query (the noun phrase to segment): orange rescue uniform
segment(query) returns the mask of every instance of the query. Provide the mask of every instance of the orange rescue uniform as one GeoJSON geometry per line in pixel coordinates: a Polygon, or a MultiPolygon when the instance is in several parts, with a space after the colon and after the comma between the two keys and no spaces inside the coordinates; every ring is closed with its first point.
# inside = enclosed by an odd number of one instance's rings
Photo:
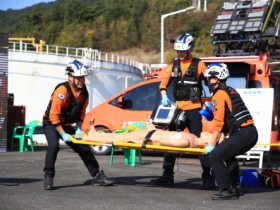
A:
{"type": "MultiPolygon", "coordinates": [[[[53,93],[51,97],[52,103],[50,110],[49,118],[52,124],[54,125],[58,125],[62,122],[60,122],[60,117],[61,111],[63,107],[69,107],[69,103],[67,102],[69,98],[66,87],[62,85],[60,85],[53,93]]],[[[78,92],[76,92],[74,88],[70,85],[72,93],[78,103],[82,103],[82,100],[83,98],[80,91],[78,92]]],[[[86,101],[81,112],[80,120],[83,121],[85,117],[86,108],[89,103],[89,102],[87,99],[86,101]]]]}
{"type": "MultiPolygon", "coordinates": [[[[186,110],[190,110],[198,108],[201,108],[201,102],[193,102],[189,100],[187,101],[176,101],[176,105],[177,104],[179,109],[186,110]]],[[[173,63],[166,68],[166,72],[163,76],[163,78],[160,84],[159,88],[160,90],[165,89],[167,89],[172,73],[173,63]]],[[[180,64],[181,70],[181,75],[184,75],[189,67],[193,59],[193,57],[191,57],[188,59],[181,60],[180,64]]],[[[196,74],[198,82],[199,80],[200,75],[205,73],[206,69],[206,64],[201,61],[200,60],[198,64],[197,75],[196,74]]]]}
{"type": "MultiPolygon", "coordinates": [[[[225,122],[224,123],[225,115],[225,108],[226,104],[227,104],[230,111],[232,112],[232,103],[229,96],[226,92],[222,90],[219,90],[213,95],[212,100],[213,112],[214,118],[212,122],[213,122],[213,128],[216,132],[217,131],[221,132],[225,122]]],[[[254,124],[254,120],[252,119],[250,120],[249,120],[245,123],[241,124],[241,127],[244,127],[248,125],[254,124]]]]}

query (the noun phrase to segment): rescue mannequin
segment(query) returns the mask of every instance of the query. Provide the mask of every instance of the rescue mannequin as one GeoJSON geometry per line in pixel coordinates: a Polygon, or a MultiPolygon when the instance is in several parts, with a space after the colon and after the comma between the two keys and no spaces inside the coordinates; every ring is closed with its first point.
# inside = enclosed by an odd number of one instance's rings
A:
{"type": "Polygon", "coordinates": [[[150,131],[154,131],[150,138],[150,140],[146,143],[152,145],[167,146],[183,148],[202,148],[206,146],[208,141],[212,138],[212,134],[208,132],[202,132],[200,138],[199,138],[193,134],[185,132],[169,131],[164,130],[156,129],[154,125],[148,122],[144,130],[137,130],[129,133],[119,134],[99,132],[96,131],[93,125],[90,126],[90,130],[87,132],[83,132],[82,137],[83,140],[87,141],[100,142],[105,144],[107,143],[118,142],[135,143],[142,144],[145,139],[147,135],[150,131]]]}

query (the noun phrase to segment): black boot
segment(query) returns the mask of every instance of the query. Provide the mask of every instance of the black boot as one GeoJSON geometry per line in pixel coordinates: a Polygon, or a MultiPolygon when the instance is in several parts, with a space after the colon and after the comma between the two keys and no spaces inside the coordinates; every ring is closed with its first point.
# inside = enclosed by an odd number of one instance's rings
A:
{"type": "Polygon", "coordinates": [[[215,188],[214,180],[211,175],[210,173],[203,172],[202,175],[202,184],[201,189],[204,190],[214,190],[215,188]]]}
{"type": "Polygon", "coordinates": [[[107,178],[102,170],[96,174],[93,178],[92,185],[97,186],[110,186],[115,184],[115,181],[107,178]]]}
{"type": "Polygon", "coordinates": [[[238,199],[239,196],[236,193],[234,189],[231,188],[227,190],[220,191],[212,196],[212,200],[227,200],[238,199]]]}
{"type": "Polygon", "coordinates": [[[234,186],[233,190],[234,190],[237,196],[243,196],[244,194],[242,190],[242,188],[240,184],[235,186],[234,186]]]}
{"type": "Polygon", "coordinates": [[[173,173],[169,173],[165,171],[164,171],[162,176],[156,179],[152,179],[151,182],[152,183],[158,185],[173,185],[174,183],[174,178],[173,173]]]}
{"type": "Polygon", "coordinates": [[[50,175],[45,175],[44,178],[44,189],[47,190],[53,190],[53,180],[54,176],[50,175]]]}

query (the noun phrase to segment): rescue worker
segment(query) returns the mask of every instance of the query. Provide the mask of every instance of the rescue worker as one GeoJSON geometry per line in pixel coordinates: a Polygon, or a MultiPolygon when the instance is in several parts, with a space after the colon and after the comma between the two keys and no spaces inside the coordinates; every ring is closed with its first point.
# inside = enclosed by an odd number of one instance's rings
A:
{"type": "Polygon", "coordinates": [[[48,144],[45,160],[45,166],[43,170],[45,172],[44,179],[44,190],[53,190],[53,181],[55,174],[55,164],[59,148],[59,139],[61,139],[72,149],[77,153],[78,153],[93,179],[92,185],[98,185],[105,186],[114,184],[114,181],[107,178],[102,170],[99,170],[99,165],[89,146],[80,144],[75,144],[70,141],[71,135],[76,134],[76,138],[81,138],[82,131],[81,130],[82,123],[85,116],[86,108],[88,104],[88,92],[85,83],[85,77],[88,73],[87,67],[77,60],[75,60],[67,65],[66,72],[68,76],[68,81],[58,84],[53,92],[49,103],[43,118],[43,128],[48,144]],[[76,129],[71,125],[76,123],[76,129]]]}
{"type": "Polygon", "coordinates": [[[218,200],[237,199],[241,193],[239,190],[240,185],[239,170],[238,162],[236,156],[243,154],[256,145],[258,138],[258,133],[254,125],[254,121],[249,111],[237,91],[233,88],[226,85],[226,81],[229,76],[229,71],[227,65],[222,63],[215,64],[207,65],[207,69],[204,75],[208,80],[209,90],[212,95],[212,99],[211,103],[213,112],[213,123],[214,129],[212,138],[206,147],[207,154],[209,154],[210,162],[220,191],[212,196],[212,200],[218,200]],[[219,140],[222,134],[227,137],[219,143],[219,140]]]}
{"type": "MultiPolygon", "coordinates": [[[[199,111],[201,107],[201,103],[202,83],[203,75],[206,69],[206,65],[199,59],[192,56],[192,52],[195,42],[192,35],[185,33],[176,38],[174,45],[174,49],[177,53],[178,57],[174,57],[173,63],[168,66],[165,74],[159,87],[162,97],[161,104],[164,106],[169,106],[170,101],[167,95],[167,87],[172,82],[174,86],[174,96],[178,109],[173,121],[169,127],[169,131],[182,131],[188,128],[189,132],[194,134],[199,138],[202,131],[202,121],[199,111]]],[[[163,175],[157,179],[151,180],[152,183],[161,185],[174,184],[174,172],[173,172],[176,159],[176,155],[171,153],[165,153],[164,156],[163,170],[163,175]]],[[[211,168],[208,156],[198,156],[203,170],[202,177],[202,189],[212,189],[214,186],[211,177],[211,168]]]]}

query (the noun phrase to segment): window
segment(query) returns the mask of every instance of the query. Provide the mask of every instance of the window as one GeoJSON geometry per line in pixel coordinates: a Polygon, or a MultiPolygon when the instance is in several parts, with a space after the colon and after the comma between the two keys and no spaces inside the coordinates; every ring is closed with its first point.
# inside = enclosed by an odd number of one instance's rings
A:
{"type": "MultiPolygon", "coordinates": [[[[227,86],[234,87],[232,88],[239,89],[244,89],[246,88],[246,84],[247,82],[245,77],[229,77],[226,82],[227,86]]],[[[203,89],[202,96],[205,97],[210,97],[210,94],[208,86],[205,85],[204,80],[202,83],[203,87],[203,89]]]]}
{"type": "Polygon", "coordinates": [[[128,92],[124,95],[123,101],[127,104],[129,104],[128,108],[126,109],[133,110],[146,110],[152,111],[158,105],[159,101],[159,82],[155,82],[157,83],[152,83],[141,86],[138,87],[128,92]]]}
{"type": "MultiPolygon", "coordinates": [[[[256,87],[261,83],[257,83],[253,84],[249,82],[252,82],[248,80],[248,77],[254,66],[244,62],[227,62],[225,63],[228,67],[230,76],[229,77],[226,82],[227,86],[233,87],[233,88],[238,89],[242,89],[249,88],[256,87]]],[[[210,97],[209,89],[205,84],[203,80],[202,84],[203,86],[202,97],[210,97]]],[[[209,65],[211,63],[206,63],[206,65],[209,65]]]]}

